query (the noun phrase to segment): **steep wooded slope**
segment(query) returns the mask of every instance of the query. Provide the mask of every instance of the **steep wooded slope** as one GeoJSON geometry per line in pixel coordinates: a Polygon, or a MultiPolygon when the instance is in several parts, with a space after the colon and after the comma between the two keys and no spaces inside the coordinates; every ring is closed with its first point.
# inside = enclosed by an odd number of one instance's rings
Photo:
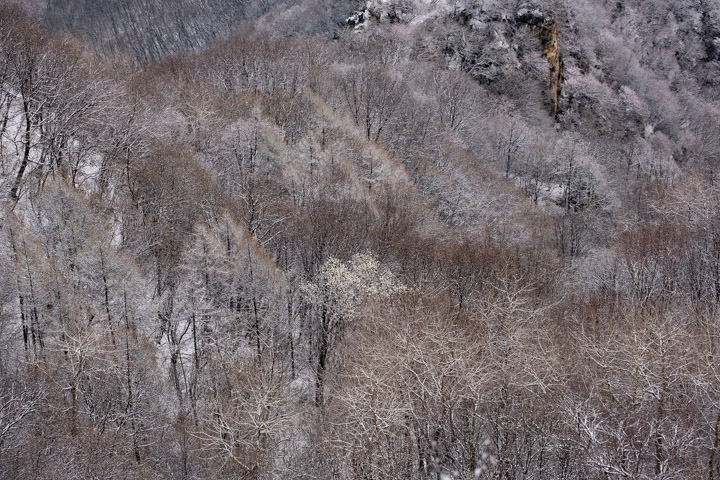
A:
{"type": "Polygon", "coordinates": [[[718,210],[717,8],[710,2],[424,2],[181,2],[40,2],[0,7],[0,196],[0,403],[0,463],[9,478],[504,478],[720,478],[718,342],[720,294],[720,218],[718,210]]]}

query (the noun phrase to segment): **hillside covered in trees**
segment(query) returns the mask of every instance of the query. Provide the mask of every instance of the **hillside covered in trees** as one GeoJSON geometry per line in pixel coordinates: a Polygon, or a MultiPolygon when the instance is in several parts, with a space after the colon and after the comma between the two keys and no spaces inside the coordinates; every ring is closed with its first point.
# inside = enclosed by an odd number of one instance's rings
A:
{"type": "Polygon", "coordinates": [[[452,479],[720,479],[720,4],[712,0],[403,0],[0,0],[0,474],[3,478],[452,479]]]}

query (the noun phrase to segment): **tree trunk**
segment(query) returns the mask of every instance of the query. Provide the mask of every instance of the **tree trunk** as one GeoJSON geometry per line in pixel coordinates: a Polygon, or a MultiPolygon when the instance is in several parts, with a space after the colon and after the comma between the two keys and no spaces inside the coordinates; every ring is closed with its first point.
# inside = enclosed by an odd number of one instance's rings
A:
{"type": "Polygon", "coordinates": [[[21,90],[23,97],[23,110],[25,118],[25,130],[23,140],[24,148],[22,161],[14,182],[13,186],[10,191],[10,198],[16,203],[19,199],[18,193],[23,176],[28,164],[31,150],[31,131],[32,125],[29,108],[29,102],[25,95],[23,86],[21,90]]]}

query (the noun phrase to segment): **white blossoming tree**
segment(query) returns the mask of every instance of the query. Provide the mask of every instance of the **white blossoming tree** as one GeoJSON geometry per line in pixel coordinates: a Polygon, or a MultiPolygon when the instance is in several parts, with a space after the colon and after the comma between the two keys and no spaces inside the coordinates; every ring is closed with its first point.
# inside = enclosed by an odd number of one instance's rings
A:
{"type": "Polygon", "coordinates": [[[374,255],[367,253],[357,253],[347,263],[335,258],[327,260],[313,279],[301,285],[301,293],[309,308],[310,350],[314,365],[316,380],[316,403],[322,404],[323,378],[331,347],[337,340],[344,324],[352,319],[366,301],[387,298],[405,288],[388,268],[383,266],[374,255]]]}

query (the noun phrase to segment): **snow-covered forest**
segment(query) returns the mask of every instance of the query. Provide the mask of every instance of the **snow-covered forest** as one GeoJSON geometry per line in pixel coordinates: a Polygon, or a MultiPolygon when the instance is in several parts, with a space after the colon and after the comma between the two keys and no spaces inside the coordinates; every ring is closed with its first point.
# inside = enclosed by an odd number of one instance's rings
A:
{"type": "Polygon", "coordinates": [[[0,477],[24,479],[116,478],[504,480],[527,479],[720,479],[720,3],[716,0],[260,0],[0,0],[0,477]]]}

